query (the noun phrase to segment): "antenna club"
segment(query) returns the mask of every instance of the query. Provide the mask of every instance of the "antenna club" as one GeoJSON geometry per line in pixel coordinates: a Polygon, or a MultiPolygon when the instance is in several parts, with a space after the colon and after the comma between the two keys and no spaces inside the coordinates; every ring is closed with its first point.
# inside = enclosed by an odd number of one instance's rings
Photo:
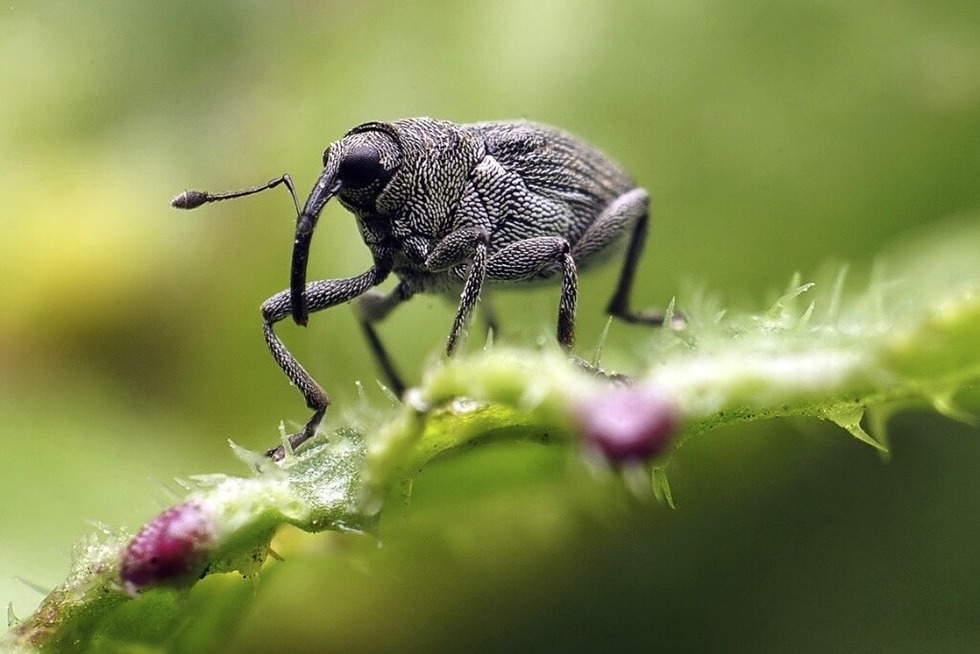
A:
{"type": "Polygon", "coordinates": [[[212,196],[209,193],[195,190],[186,190],[172,199],[171,206],[175,208],[188,210],[196,208],[210,201],[212,196]]]}

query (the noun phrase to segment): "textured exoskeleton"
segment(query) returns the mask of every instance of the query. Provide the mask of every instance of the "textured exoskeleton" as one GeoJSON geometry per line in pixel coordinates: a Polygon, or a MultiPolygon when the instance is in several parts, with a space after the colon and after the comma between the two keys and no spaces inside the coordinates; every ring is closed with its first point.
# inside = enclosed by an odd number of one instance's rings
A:
{"type": "MultiPolygon", "coordinates": [[[[297,220],[290,287],[262,304],[265,340],[279,366],[302,393],[314,415],[289,441],[294,448],[315,434],[329,402],[329,396],[298,363],[274,332],[273,325],[289,316],[304,326],[309,314],[358,298],[357,306],[364,332],[392,388],[400,394],[404,387],[372,325],[417,293],[439,293],[459,302],[445,349],[453,354],[485,286],[534,283],[561,278],[557,338],[564,349],[573,346],[578,271],[626,251],[622,272],[607,311],[630,322],[661,324],[664,316],[656,311],[634,312],[630,307],[630,292],[649,222],[649,199],[620,166],[592,147],[555,128],[527,122],[490,122],[464,125],[426,118],[409,118],[388,123],[372,122],[357,126],[325,150],[323,170],[297,220]],[[313,230],[324,205],[334,196],[355,216],[361,236],[373,255],[372,267],[352,278],[306,282],[307,261],[313,230]],[[371,290],[393,273],[400,281],[389,294],[371,290]]],[[[191,208],[212,201],[250,194],[284,183],[293,191],[288,175],[261,186],[223,195],[189,191],[174,199],[174,207],[191,208]]],[[[267,452],[275,459],[284,455],[281,446],[267,452]]]]}

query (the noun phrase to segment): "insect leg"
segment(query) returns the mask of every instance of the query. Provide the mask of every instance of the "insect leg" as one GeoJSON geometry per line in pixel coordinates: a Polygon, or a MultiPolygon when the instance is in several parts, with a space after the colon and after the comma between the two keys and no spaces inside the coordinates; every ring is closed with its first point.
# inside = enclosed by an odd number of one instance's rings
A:
{"type": "Polygon", "coordinates": [[[480,304],[480,311],[481,317],[487,330],[488,334],[492,334],[495,340],[500,334],[499,318],[491,299],[487,297],[488,293],[484,292],[480,304]]]}
{"type": "Polygon", "coordinates": [[[487,278],[497,281],[518,281],[530,279],[550,265],[558,264],[562,271],[562,283],[558,317],[557,338],[560,345],[568,351],[574,343],[574,324],[577,299],[577,268],[569,244],[564,238],[548,236],[525,239],[512,243],[495,253],[490,259],[487,269],[487,278]]]}
{"type": "MultiPolygon", "coordinates": [[[[266,342],[276,362],[292,383],[300,390],[308,407],[315,412],[302,430],[289,436],[289,443],[292,448],[296,448],[315,435],[330,401],[330,397],[288,350],[273,329],[274,324],[291,315],[290,289],[287,289],[268,299],[262,306],[264,325],[263,329],[266,342]]],[[[385,279],[388,273],[386,269],[375,266],[359,276],[353,278],[315,281],[306,285],[309,312],[316,312],[356,298],[385,279]]],[[[266,455],[275,460],[281,460],[285,454],[285,448],[281,445],[267,450],[266,455]]]]}
{"type": "Polygon", "coordinates": [[[580,259],[602,250],[623,236],[627,230],[630,234],[623,265],[615,291],[607,307],[608,313],[627,322],[660,325],[665,321],[662,311],[651,309],[639,311],[631,309],[631,295],[636,273],[645,242],[649,223],[649,197],[644,189],[634,189],[613,201],[583,236],[573,250],[573,254],[580,259]]]}
{"type": "Polygon", "coordinates": [[[407,283],[403,281],[390,293],[386,295],[375,291],[370,291],[361,296],[356,303],[357,311],[360,318],[359,323],[376,361],[392,391],[398,396],[402,396],[405,390],[405,385],[392,360],[373,325],[382,320],[394,309],[412,296],[414,292],[407,283]]]}
{"type": "Polygon", "coordinates": [[[448,339],[446,348],[447,354],[451,356],[454,352],[460,339],[467,331],[472,313],[480,297],[487,270],[487,245],[483,242],[479,242],[476,246],[463,289],[460,295],[460,301],[448,339]]]}
{"type": "Polygon", "coordinates": [[[481,227],[465,227],[449,233],[434,247],[425,260],[426,269],[431,272],[440,272],[452,269],[464,282],[459,304],[447,342],[446,353],[451,356],[454,352],[461,338],[467,331],[473,310],[480,298],[487,267],[487,247],[489,240],[488,232],[481,227]],[[466,259],[470,259],[469,263],[465,264],[466,259]]]}

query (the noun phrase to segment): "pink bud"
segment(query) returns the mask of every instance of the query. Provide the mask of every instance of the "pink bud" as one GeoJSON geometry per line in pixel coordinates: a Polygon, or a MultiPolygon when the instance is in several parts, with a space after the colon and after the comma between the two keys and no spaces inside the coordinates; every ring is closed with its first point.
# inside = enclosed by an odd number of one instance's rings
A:
{"type": "Polygon", "coordinates": [[[196,502],[184,502],[168,509],[146,524],[128,545],[123,555],[120,574],[129,595],[135,595],[146,587],[161,584],[178,584],[198,578],[205,571],[207,555],[213,542],[213,527],[209,516],[196,502]]]}
{"type": "Polygon", "coordinates": [[[667,445],[675,430],[677,419],[676,410],[662,391],[648,386],[637,385],[633,386],[614,386],[586,398],[575,410],[581,432],[585,442],[615,464],[647,460],[661,453],[667,445]]]}

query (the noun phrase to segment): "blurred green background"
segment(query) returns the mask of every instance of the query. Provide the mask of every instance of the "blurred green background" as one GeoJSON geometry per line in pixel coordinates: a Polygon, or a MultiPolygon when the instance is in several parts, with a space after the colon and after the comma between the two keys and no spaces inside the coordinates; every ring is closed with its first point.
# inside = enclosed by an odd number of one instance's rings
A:
{"type": "MultiPolygon", "coordinates": [[[[306,420],[302,400],[279,373],[262,343],[258,305],[286,285],[293,221],[290,201],[279,191],[186,214],[169,209],[169,199],[184,188],[234,189],[290,172],[304,194],[317,176],[322,149],[358,122],[420,115],[464,121],[524,117],[562,126],[612,153],[654,197],[654,224],[636,293],[638,306],[663,304],[687,287],[704,285],[738,308],[760,308],[797,270],[812,276],[825,261],[851,261],[859,279],[877,252],[897,237],[980,207],[980,4],[974,1],[771,0],[389,2],[200,3],[8,2],[0,11],[0,444],[0,597],[25,616],[42,597],[15,577],[52,588],[66,573],[70,546],[98,521],[135,528],[170,500],[152,481],[210,471],[245,472],[227,450],[227,438],[257,450],[277,439],[277,423],[306,420]]],[[[824,423],[785,421],[717,432],[688,443],[670,465],[677,511],[630,501],[548,449],[506,446],[432,468],[418,479],[412,512],[387,516],[383,549],[356,537],[299,539],[291,562],[270,567],[257,590],[235,585],[247,617],[229,620],[229,649],[264,651],[274,642],[302,649],[594,649],[696,651],[976,651],[980,648],[979,433],[924,411],[908,411],[893,419],[891,462],[824,423]]],[[[317,315],[305,331],[283,326],[284,339],[335,397],[334,419],[340,421],[360,379],[380,407],[372,365],[348,307],[317,315]]],[[[453,309],[437,299],[418,298],[380,328],[409,379],[443,344],[453,309]]],[[[348,214],[329,205],[315,241],[311,276],[359,274],[370,261],[348,214]]],[[[529,344],[552,329],[556,291],[543,289],[499,298],[506,341],[529,344]]],[[[579,310],[582,351],[595,345],[615,273],[609,269],[584,280],[579,310]]],[[[609,355],[623,362],[642,332],[617,324],[609,355]]],[[[962,402],[980,411],[976,392],[962,402]]]]}

